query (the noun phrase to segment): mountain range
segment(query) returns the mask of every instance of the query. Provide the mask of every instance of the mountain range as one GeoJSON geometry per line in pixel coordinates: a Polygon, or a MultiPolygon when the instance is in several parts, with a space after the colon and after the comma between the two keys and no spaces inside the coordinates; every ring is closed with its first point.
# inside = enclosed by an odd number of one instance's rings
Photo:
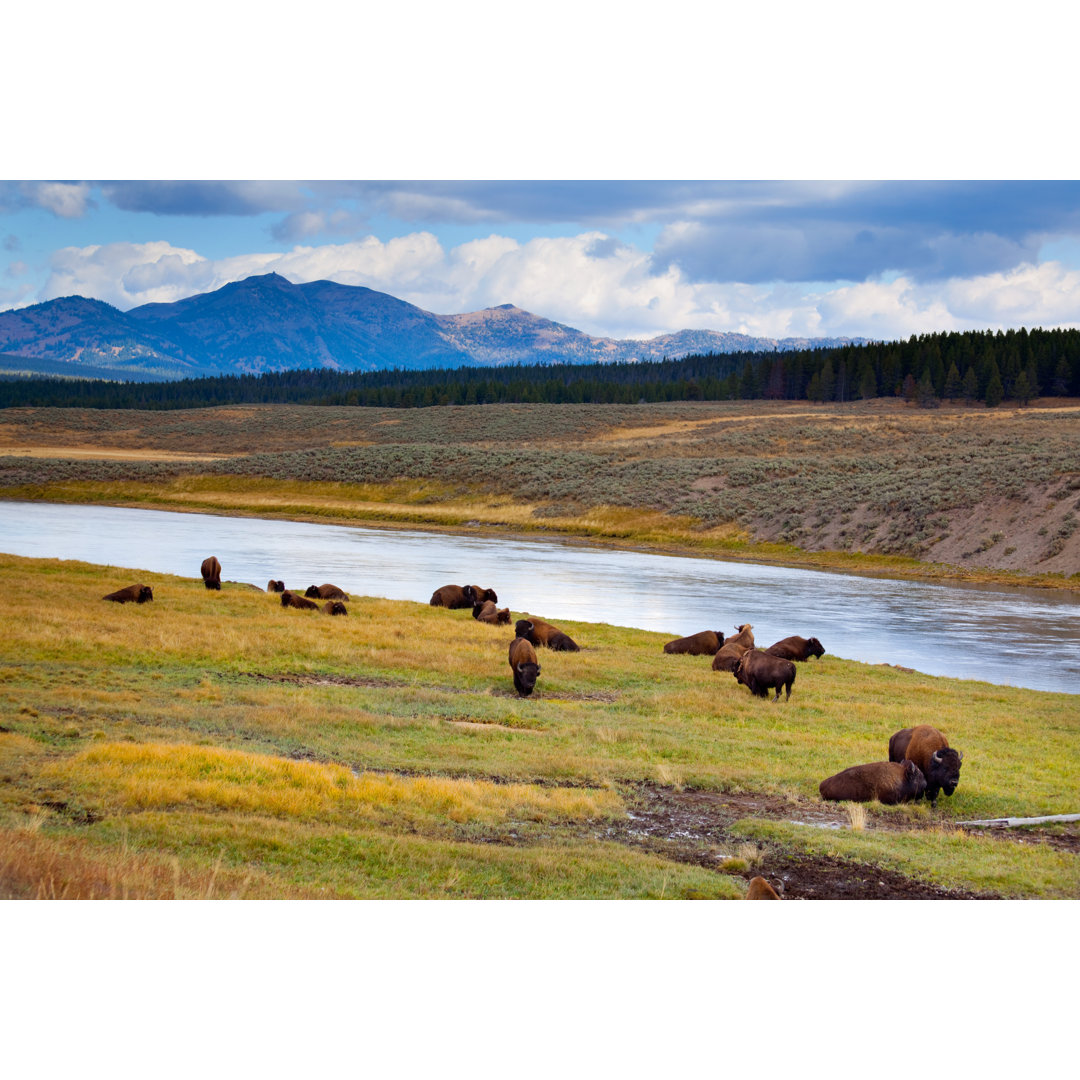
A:
{"type": "Polygon", "coordinates": [[[297,285],[274,273],[252,277],[171,303],[150,303],[124,312],[102,301],[72,295],[0,314],[0,370],[137,380],[166,379],[322,367],[345,371],[500,365],[512,363],[586,363],[659,359],[714,352],[787,350],[866,342],[865,338],[766,338],[719,331],[685,330],[641,341],[595,337],[508,304],[460,315],[436,315],[383,292],[322,280],[297,285]]]}

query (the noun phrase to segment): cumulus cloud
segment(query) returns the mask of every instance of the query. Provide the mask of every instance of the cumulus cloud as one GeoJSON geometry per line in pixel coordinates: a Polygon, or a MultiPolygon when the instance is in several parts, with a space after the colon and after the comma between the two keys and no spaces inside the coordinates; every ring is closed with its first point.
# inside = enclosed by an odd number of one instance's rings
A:
{"type": "Polygon", "coordinates": [[[62,182],[26,182],[20,185],[23,195],[33,204],[63,218],[76,218],[84,215],[89,205],[90,185],[85,182],[72,183],[62,182]]]}
{"type": "Polygon", "coordinates": [[[457,313],[508,303],[599,336],[646,338],[681,329],[710,329],[773,337],[857,335],[891,339],[922,332],[989,327],[1079,325],[1080,273],[1055,262],[1024,263],[1002,272],[951,278],[941,283],[919,281],[912,275],[891,275],[857,283],[811,286],[804,283],[700,282],[671,263],[658,272],[651,254],[594,230],[571,237],[539,237],[524,243],[493,233],[446,250],[431,232],[418,232],[386,241],[370,236],[342,243],[294,247],[286,253],[254,253],[213,260],[166,242],[64,248],[53,255],[51,276],[39,300],[75,293],[100,298],[124,309],[151,301],[171,301],[252,275],[274,271],[297,283],[325,279],[382,290],[432,312],[457,313]]]}

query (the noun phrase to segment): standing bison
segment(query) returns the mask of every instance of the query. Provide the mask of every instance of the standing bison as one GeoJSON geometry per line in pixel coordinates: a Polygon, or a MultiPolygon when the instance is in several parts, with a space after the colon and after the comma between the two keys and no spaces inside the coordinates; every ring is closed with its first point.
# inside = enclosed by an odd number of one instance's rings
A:
{"type": "Polygon", "coordinates": [[[508,658],[513,675],[514,688],[520,696],[528,696],[532,694],[537,678],[541,671],[533,645],[526,639],[519,636],[509,645],[508,658]]]}
{"type": "Polygon", "coordinates": [[[792,686],[796,676],[796,669],[793,662],[777,657],[756,649],[749,649],[737,660],[733,673],[738,682],[747,686],[753,695],[767,697],[769,688],[775,690],[774,702],[779,700],[780,688],[785,688],[785,700],[789,700],[792,686]]]}
{"type": "Polygon", "coordinates": [[[667,642],[663,647],[663,651],[667,654],[708,655],[712,656],[725,644],[724,634],[719,631],[704,631],[686,637],[667,642]]]}
{"type": "Polygon", "coordinates": [[[526,639],[532,644],[539,647],[546,647],[554,651],[580,651],[580,647],[566,634],[553,625],[542,620],[534,618],[518,620],[515,625],[515,631],[518,636],[526,639]]]}
{"type": "Polygon", "coordinates": [[[918,799],[926,789],[926,779],[916,764],[909,759],[900,763],[886,762],[877,762],[850,767],[821,782],[819,789],[822,798],[826,800],[863,802],[876,800],[891,805],[918,799]]]}
{"type": "Polygon", "coordinates": [[[141,604],[153,600],[153,595],[151,587],[141,584],[134,584],[106,595],[101,599],[121,603],[134,602],[141,604]]]}
{"type": "Polygon", "coordinates": [[[221,565],[219,561],[216,557],[212,556],[204,560],[201,565],[201,573],[204,583],[205,588],[209,590],[220,590],[221,586],[221,565]]]}
{"type": "Polygon", "coordinates": [[[963,753],[949,747],[948,741],[942,733],[929,724],[899,730],[889,740],[889,762],[898,762],[907,759],[912,761],[920,768],[926,779],[926,796],[934,806],[940,790],[951,797],[958,784],[963,753]]]}
{"type": "Polygon", "coordinates": [[[775,643],[763,651],[771,655],[793,661],[806,661],[812,656],[818,658],[825,654],[825,650],[818,639],[814,637],[808,639],[797,636],[791,636],[775,643]]]}
{"type": "Polygon", "coordinates": [[[740,657],[748,650],[754,647],[754,640],[751,623],[736,626],[737,633],[726,640],[716,653],[712,665],[712,670],[733,672],[740,657]]]}

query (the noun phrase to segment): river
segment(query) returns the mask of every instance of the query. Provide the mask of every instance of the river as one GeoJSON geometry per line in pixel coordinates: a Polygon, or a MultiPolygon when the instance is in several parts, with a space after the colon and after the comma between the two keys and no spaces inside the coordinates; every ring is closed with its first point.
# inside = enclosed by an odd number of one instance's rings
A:
{"type": "Polygon", "coordinates": [[[1073,592],[932,583],[597,548],[559,540],[529,540],[352,527],[162,511],[47,503],[1,502],[0,551],[25,556],[83,560],[127,569],[102,579],[103,592],[130,583],[138,569],[198,578],[201,560],[212,553],[222,562],[224,579],[264,586],[273,577],[302,592],[309,584],[335,583],[350,593],[423,602],[443,583],[472,584],[496,588],[501,606],[551,619],[613,623],[681,636],[707,629],[733,633],[736,624],[750,622],[760,647],[792,634],[819,637],[829,654],[870,663],[892,663],[932,674],[1072,693],[1080,692],[1080,604],[1073,592]]]}

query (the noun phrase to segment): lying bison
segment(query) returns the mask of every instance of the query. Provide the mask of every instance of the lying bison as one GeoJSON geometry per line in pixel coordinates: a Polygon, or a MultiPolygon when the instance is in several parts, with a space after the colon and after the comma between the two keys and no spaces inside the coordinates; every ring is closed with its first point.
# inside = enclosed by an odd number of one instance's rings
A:
{"type": "Polygon", "coordinates": [[[304,597],[301,597],[288,590],[284,590],[281,594],[281,605],[286,608],[290,607],[305,610],[319,610],[319,606],[313,601],[304,597]]]}
{"type": "Polygon", "coordinates": [[[715,655],[712,665],[712,670],[733,672],[740,657],[748,650],[754,647],[754,641],[751,624],[744,624],[736,626],[737,633],[726,639],[715,655]]]}
{"type": "Polygon", "coordinates": [[[812,656],[819,659],[826,651],[815,636],[809,639],[798,636],[791,636],[775,643],[763,651],[771,655],[793,661],[806,661],[812,656]]]}
{"type": "Polygon", "coordinates": [[[714,655],[725,643],[724,633],[718,631],[705,631],[668,642],[663,646],[663,651],[668,654],[705,655],[714,655]]]}
{"type": "Polygon", "coordinates": [[[473,618],[481,622],[496,625],[508,625],[510,621],[510,608],[498,609],[495,603],[489,600],[473,604],[472,612],[473,618]]]}
{"type": "Polygon", "coordinates": [[[541,671],[532,643],[525,638],[518,636],[510,644],[508,654],[509,663],[512,670],[515,689],[520,696],[530,696],[541,671]]]}
{"type": "Polygon", "coordinates": [[[141,584],[134,584],[106,595],[101,599],[121,603],[134,602],[141,604],[153,600],[153,595],[151,587],[141,584]]]}
{"type": "Polygon", "coordinates": [[[321,610],[325,614],[333,616],[343,616],[348,614],[345,604],[338,600],[329,600],[323,606],[321,610]]]}
{"type": "Polygon", "coordinates": [[[899,762],[905,759],[913,761],[922,772],[926,780],[926,796],[934,806],[939,793],[942,789],[947,796],[951,796],[958,785],[963,753],[949,747],[948,741],[942,733],[929,724],[899,730],[889,740],[889,762],[899,762]]]}
{"type": "Polygon", "coordinates": [[[910,759],[900,763],[888,762],[877,762],[850,767],[821,782],[819,789],[822,798],[826,800],[863,802],[876,800],[891,805],[918,799],[926,789],[926,779],[917,765],[910,759]]]}
{"type": "Polygon", "coordinates": [[[312,599],[333,600],[348,600],[349,596],[342,590],[338,587],[332,584],[324,584],[320,586],[309,586],[305,592],[305,597],[312,599]]]}
{"type": "Polygon", "coordinates": [[[216,557],[212,556],[204,560],[201,565],[201,575],[203,579],[205,588],[209,590],[220,590],[221,586],[221,565],[219,561],[216,557]]]}
{"type": "Polygon", "coordinates": [[[463,586],[453,585],[447,585],[435,590],[429,602],[430,606],[440,606],[453,609],[466,608],[471,608],[475,603],[487,600],[497,603],[497,597],[493,590],[485,589],[470,585],[463,586]]]}
{"type": "Polygon", "coordinates": [[[796,676],[796,669],[794,663],[756,649],[748,649],[737,661],[733,671],[734,676],[738,682],[748,687],[752,694],[767,698],[769,689],[775,689],[774,702],[779,700],[780,688],[784,688],[786,693],[785,700],[789,700],[791,688],[796,676]]]}
{"type": "Polygon", "coordinates": [[[760,876],[756,876],[750,881],[748,890],[745,899],[750,900],[779,900],[782,898],[766,879],[760,876]]]}
{"type": "Polygon", "coordinates": [[[272,593],[281,593],[285,591],[284,581],[280,580],[275,580],[271,579],[268,583],[266,591],[272,593]]]}
{"type": "Polygon", "coordinates": [[[531,618],[518,620],[515,625],[515,631],[518,636],[525,638],[534,645],[540,647],[546,647],[554,651],[580,651],[580,647],[566,634],[553,625],[542,620],[531,618]]]}

